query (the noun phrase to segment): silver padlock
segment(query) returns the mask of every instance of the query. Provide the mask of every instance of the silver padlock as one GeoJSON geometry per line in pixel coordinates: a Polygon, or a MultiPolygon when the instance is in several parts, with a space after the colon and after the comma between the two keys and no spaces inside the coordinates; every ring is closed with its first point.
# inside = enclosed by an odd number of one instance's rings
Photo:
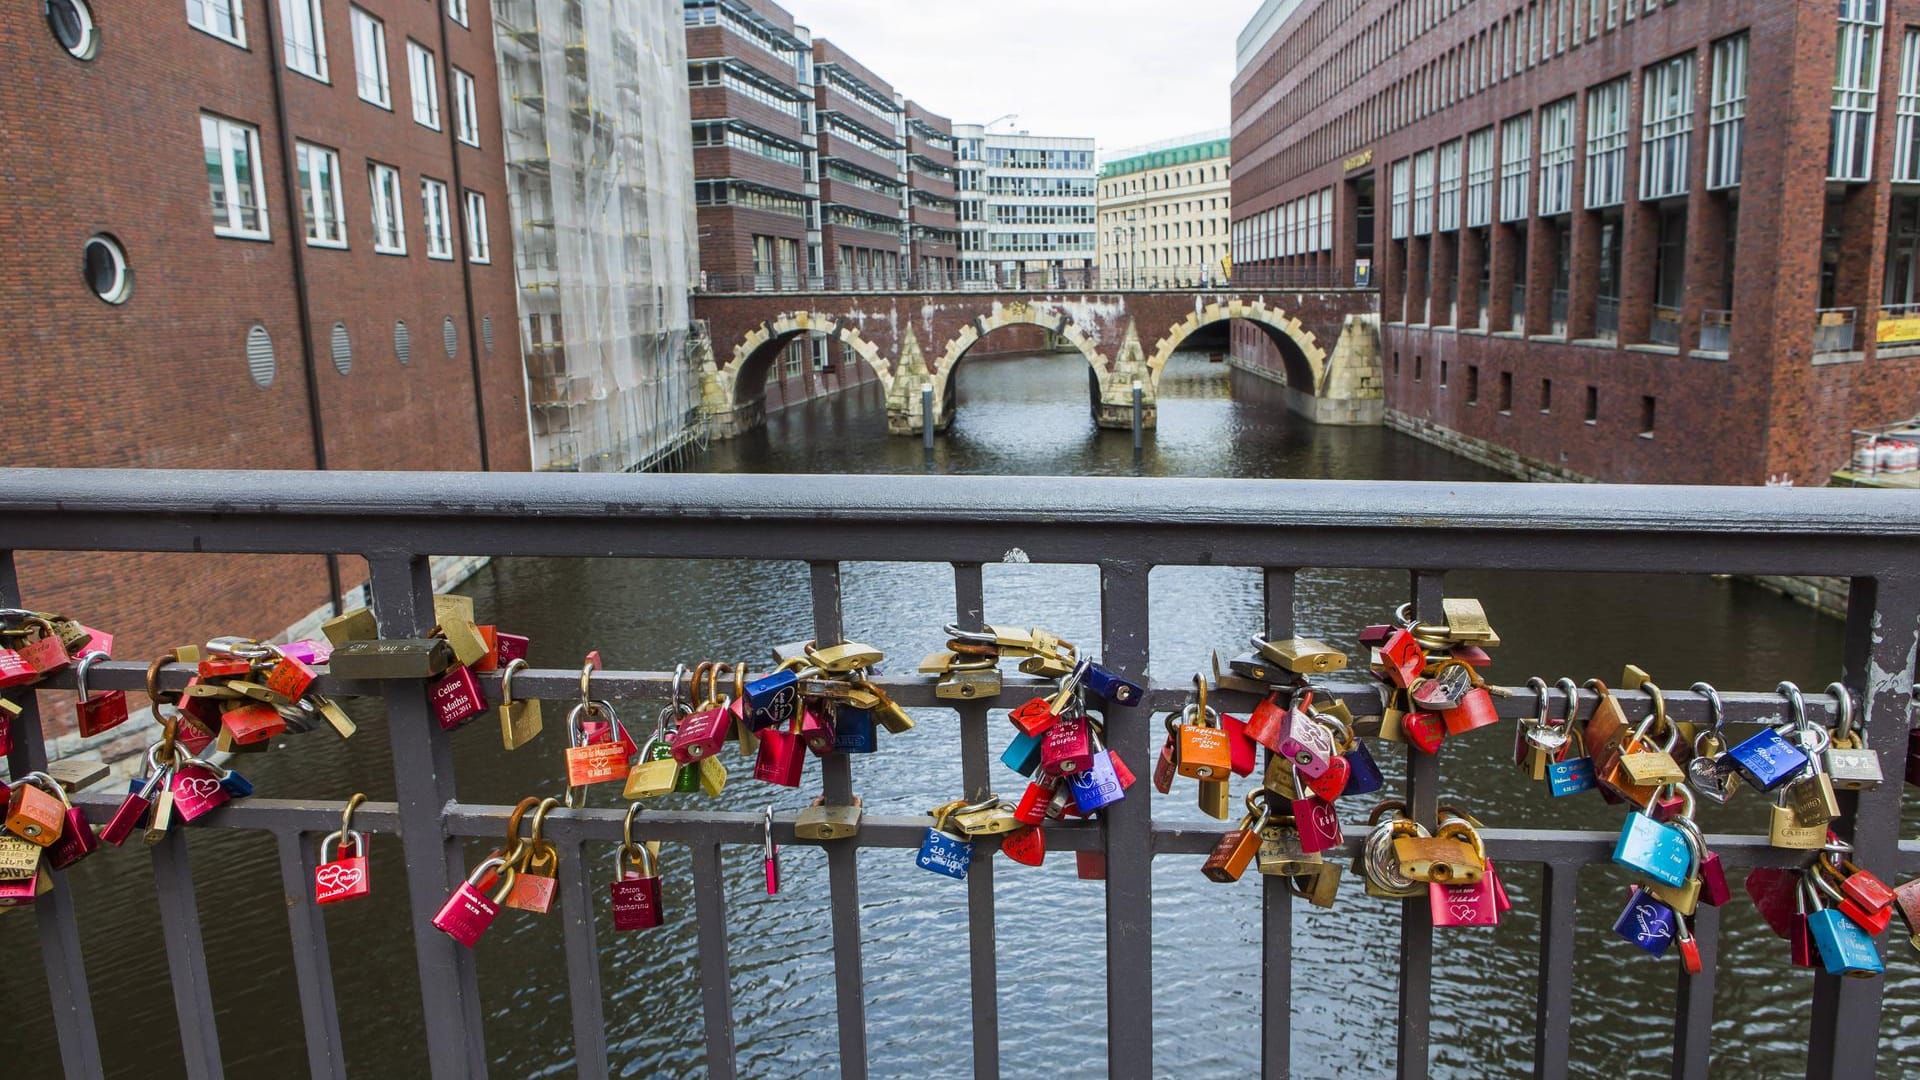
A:
{"type": "Polygon", "coordinates": [[[1866,746],[1864,729],[1855,730],[1852,723],[1853,711],[1850,694],[1842,684],[1835,682],[1826,689],[1836,700],[1837,720],[1831,743],[1823,755],[1823,771],[1828,774],[1833,787],[1840,790],[1862,791],[1876,788],[1885,780],[1878,755],[1866,746]]]}

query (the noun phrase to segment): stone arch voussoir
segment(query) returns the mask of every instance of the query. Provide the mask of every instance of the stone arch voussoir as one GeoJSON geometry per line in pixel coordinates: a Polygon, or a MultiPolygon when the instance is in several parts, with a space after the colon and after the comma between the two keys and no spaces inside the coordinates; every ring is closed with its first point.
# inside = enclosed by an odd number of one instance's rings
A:
{"type": "Polygon", "coordinates": [[[1016,300],[1005,304],[995,300],[990,310],[961,327],[947,343],[936,362],[934,371],[943,400],[950,389],[952,374],[962,356],[984,336],[1003,327],[1017,325],[1036,325],[1061,336],[1081,353],[1104,384],[1107,377],[1107,363],[1093,339],[1064,311],[1044,305],[1035,305],[1016,300]]]}
{"type": "Polygon", "coordinates": [[[1239,319],[1258,324],[1270,332],[1289,339],[1299,349],[1311,374],[1313,386],[1301,388],[1318,395],[1325,383],[1327,355],[1314,333],[1303,326],[1299,319],[1278,308],[1269,307],[1263,298],[1245,299],[1235,298],[1223,305],[1216,301],[1174,323],[1157,343],[1146,362],[1156,393],[1162,370],[1173,354],[1193,333],[1217,323],[1239,319]]]}
{"type": "Polygon", "coordinates": [[[734,347],[731,360],[719,373],[727,399],[732,400],[737,397],[738,379],[750,359],[771,343],[798,333],[818,333],[839,340],[873,370],[884,389],[890,389],[892,382],[891,364],[879,347],[863,336],[857,326],[827,313],[815,311],[795,311],[781,314],[749,331],[734,347]]]}

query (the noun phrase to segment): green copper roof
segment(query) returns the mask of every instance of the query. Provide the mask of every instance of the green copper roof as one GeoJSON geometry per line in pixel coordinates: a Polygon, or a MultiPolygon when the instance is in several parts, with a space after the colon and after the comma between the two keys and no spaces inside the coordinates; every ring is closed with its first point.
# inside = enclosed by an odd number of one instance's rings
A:
{"type": "Polygon", "coordinates": [[[1159,150],[1115,160],[1104,165],[1099,175],[1104,178],[1226,157],[1230,156],[1230,139],[1217,139],[1159,150]]]}

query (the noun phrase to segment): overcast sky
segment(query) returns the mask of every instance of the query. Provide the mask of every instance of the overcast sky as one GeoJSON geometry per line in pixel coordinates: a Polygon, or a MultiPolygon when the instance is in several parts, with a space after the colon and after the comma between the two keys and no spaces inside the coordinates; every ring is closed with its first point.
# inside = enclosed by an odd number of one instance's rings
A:
{"type": "Polygon", "coordinates": [[[1019,114],[1017,127],[1036,134],[1094,136],[1103,152],[1227,125],[1235,39],[1261,0],[965,0],[949,3],[926,0],[780,0],[798,22],[830,40],[910,98],[957,122],[981,123],[1010,112],[1019,114]]]}

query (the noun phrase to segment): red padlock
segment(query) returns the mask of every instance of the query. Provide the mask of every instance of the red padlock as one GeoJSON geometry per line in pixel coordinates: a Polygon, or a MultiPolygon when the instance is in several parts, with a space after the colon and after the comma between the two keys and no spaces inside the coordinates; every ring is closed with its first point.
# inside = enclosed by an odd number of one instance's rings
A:
{"type": "Polygon", "coordinates": [[[1229,746],[1231,771],[1237,776],[1249,776],[1257,765],[1258,753],[1257,743],[1247,735],[1248,722],[1224,713],[1221,716],[1222,729],[1226,732],[1229,746]]]}
{"type": "Polygon", "coordinates": [[[1378,649],[1379,661],[1388,680],[1395,686],[1402,689],[1410,688],[1426,665],[1427,657],[1410,629],[1402,627],[1396,629],[1378,649]]]}
{"type": "Polygon", "coordinates": [[[660,879],[656,861],[646,844],[627,843],[616,854],[616,865],[621,871],[620,877],[610,885],[614,926],[615,931],[633,931],[650,929],[662,925],[664,918],[660,879]]]}
{"type": "Polygon", "coordinates": [[[1031,736],[1040,736],[1057,723],[1061,717],[1051,709],[1048,698],[1035,697],[1009,712],[1009,720],[1022,732],[1031,736]]]}
{"type": "Polygon", "coordinates": [[[317,675],[312,668],[290,656],[283,655],[269,671],[266,682],[268,688],[292,701],[297,701],[302,697],[317,675]]]}
{"type": "Polygon", "coordinates": [[[183,822],[191,822],[230,801],[231,796],[212,767],[196,761],[183,766],[174,772],[169,786],[172,793],[174,808],[183,822]]]}
{"type": "Polygon", "coordinates": [[[469,668],[457,664],[444,675],[434,682],[430,690],[430,700],[440,727],[444,730],[451,731],[463,726],[486,710],[486,702],[477,680],[469,668]]]}
{"type": "Polygon", "coordinates": [[[1454,708],[1445,710],[1440,713],[1448,735],[1458,735],[1497,723],[1499,719],[1491,694],[1483,687],[1474,687],[1465,694],[1454,708]]]}
{"type": "Polygon", "coordinates": [[[1077,877],[1082,880],[1107,880],[1107,862],[1104,850],[1076,850],[1076,869],[1077,877]]]}
{"type": "Polygon", "coordinates": [[[1028,824],[1007,834],[1002,838],[1000,848],[1010,859],[1028,866],[1041,866],[1044,862],[1046,851],[1044,833],[1041,827],[1035,824],[1028,824]]]}
{"type": "Polygon", "coordinates": [[[1075,776],[1091,766],[1095,751],[1089,725],[1083,717],[1064,717],[1042,735],[1041,756],[1041,771],[1048,776],[1075,776]]]}
{"type": "Polygon", "coordinates": [[[1029,825],[1038,825],[1046,819],[1048,807],[1055,795],[1055,788],[1049,784],[1033,780],[1029,785],[1016,806],[1014,813],[1016,820],[1029,825]]]}
{"type": "Polygon", "coordinates": [[[94,694],[88,684],[90,670],[98,662],[107,658],[107,654],[98,650],[88,652],[81,658],[76,670],[76,714],[79,733],[84,737],[90,737],[111,729],[125,722],[129,717],[126,693],[117,689],[94,694]]]}
{"type": "Polygon", "coordinates": [[[804,772],[805,748],[798,732],[800,717],[796,711],[790,731],[771,726],[761,731],[754,773],[757,779],[783,787],[796,788],[800,786],[804,772]]]}
{"type": "Polygon", "coordinates": [[[1415,708],[1403,718],[1401,730],[1405,740],[1424,753],[1433,754],[1437,752],[1444,740],[1446,732],[1444,722],[1439,714],[1415,708]]]}
{"type": "Polygon", "coordinates": [[[1248,739],[1276,753],[1280,753],[1280,741],[1284,736],[1288,727],[1289,708],[1280,703],[1278,692],[1273,692],[1258,705],[1245,723],[1245,734],[1248,739]]]}
{"type": "Polygon", "coordinates": [[[233,743],[240,745],[250,745],[266,741],[282,733],[286,726],[285,718],[272,706],[259,702],[248,701],[223,713],[221,717],[221,725],[227,732],[233,743]]]}
{"type": "Polygon", "coordinates": [[[40,673],[33,667],[15,650],[0,647],[0,688],[29,684],[39,681],[40,673]]]}
{"type": "Polygon", "coordinates": [[[87,821],[83,811],[68,802],[65,814],[65,823],[59,839],[47,848],[46,856],[49,866],[56,870],[64,870],[96,851],[99,845],[99,839],[94,829],[87,821]]]}
{"type": "Polygon", "coordinates": [[[349,831],[344,836],[338,831],[321,840],[319,855],[320,864],[315,869],[315,902],[322,905],[331,904],[366,896],[370,891],[369,847],[365,837],[357,831],[349,831]],[[339,854],[343,846],[353,854],[349,855],[339,854]]]}
{"type": "MultiPolygon", "coordinates": [[[[1312,854],[1337,847],[1345,841],[1337,810],[1333,804],[1313,794],[1291,800],[1291,808],[1300,840],[1301,851],[1306,854],[1312,854]]],[[[1301,780],[1296,776],[1296,789],[1300,787],[1301,780]]]]}
{"type": "Polygon", "coordinates": [[[500,858],[490,858],[483,861],[452,895],[432,920],[432,925],[463,945],[472,948],[497,917],[502,904],[518,874],[500,858]],[[480,891],[479,884],[488,874],[496,871],[500,874],[498,888],[491,897],[480,891]]]}

